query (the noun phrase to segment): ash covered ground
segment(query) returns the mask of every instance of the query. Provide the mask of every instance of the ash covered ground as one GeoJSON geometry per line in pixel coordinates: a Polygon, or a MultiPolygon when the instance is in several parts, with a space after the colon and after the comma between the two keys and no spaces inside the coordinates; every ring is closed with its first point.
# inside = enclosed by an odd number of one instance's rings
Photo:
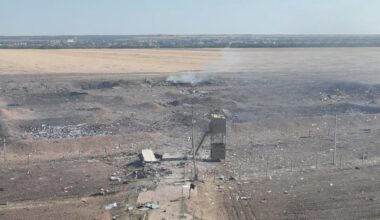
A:
{"type": "MultiPolygon", "coordinates": [[[[0,174],[0,204],[12,203],[20,205],[33,201],[56,199],[70,199],[98,194],[100,189],[128,193],[111,197],[93,197],[97,206],[80,208],[75,204],[73,219],[80,219],[83,213],[91,212],[96,216],[109,216],[102,210],[102,204],[127,197],[133,199],[142,187],[153,187],[151,181],[141,182],[128,182],[128,173],[119,174],[120,170],[135,159],[140,149],[149,148],[157,152],[190,152],[191,120],[191,105],[195,108],[195,142],[199,141],[208,124],[208,114],[215,109],[222,110],[228,119],[227,146],[227,159],[219,163],[203,164],[206,170],[211,167],[217,170],[218,182],[224,219],[380,219],[379,156],[379,141],[380,85],[357,76],[336,77],[332,75],[280,73],[244,73],[236,72],[205,75],[201,73],[169,76],[129,76],[118,74],[107,76],[21,76],[3,75],[0,80],[0,136],[7,139],[7,161],[2,163],[0,174]],[[338,114],[337,133],[338,164],[331,166],[335,119],[338,114]],[[109,181],[106,177],[115,173],[123,177],[128,183],[118,184],[109,181]]],[[[0,217],[7,218],[15,213],[11,209],[1,208],[0,217]]],[[[40,212],[30,208],[31,215],[37,217],[40,212]]],[[[54,206],[46,209],[49,214],[55,212],[54,206]]],[[[119,210],[114,215],[126,215],[119,210]]],[[[74,210],[68,204],[67,210],[74,210]]],[[[20,212],[20,216],[28,215],[20,212]]]]}

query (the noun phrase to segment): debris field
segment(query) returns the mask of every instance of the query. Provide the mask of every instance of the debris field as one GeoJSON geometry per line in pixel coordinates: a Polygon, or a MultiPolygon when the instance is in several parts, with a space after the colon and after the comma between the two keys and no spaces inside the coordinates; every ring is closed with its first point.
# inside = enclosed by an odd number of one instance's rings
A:
{"type": "Polygon", "coordinates": [[[0,219],[240,219],[380,219],[380,213],[380,149],[380,80],[377,73],[368,69],[321,73],[310,70],[303,73],[287,71],[261,72],[252,71],[236,72],[219,72],[204,76],[192,73],[160,74],[155,75],[143,74],[78,75],[66,74],[44,75],[0,75],[0,139],[5,140],[0,147],[0,219]],[[218,162],[208,161],[210,139],[206,138],[197,158],[198,181],[192,182],[194,174],[191,143],[192,120],[194,124],[194,141],[197,145],[208,127],[210,112],[220,110],[227,117],[226,159],[218,162]]]}

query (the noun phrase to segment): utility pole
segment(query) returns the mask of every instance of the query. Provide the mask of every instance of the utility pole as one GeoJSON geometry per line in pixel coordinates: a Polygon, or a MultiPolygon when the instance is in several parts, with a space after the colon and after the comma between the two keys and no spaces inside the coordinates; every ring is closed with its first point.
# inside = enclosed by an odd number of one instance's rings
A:
{"type": "Polygon", "coordinates": [[[196,180],[197,180],[197,173],[196,164],[195,151],[194,134],[194,114],[193,101],[192,99],[191,109],[192,115],[191,119],[192,133],[192,143],[193,159],[193,179],[196,180]]]}
{"type": "Polygon", "coordinates": [[[292,173],[293,171],[293,160],[291,158],[290,163],[290,167],[292,173]]]}
{"type": "Polygon", "coordinates": [[[328,132],[327,136],[330,136],[330,127],[328,128],[328,132]]]}
{"type": "Polygon", "coordinates": [[[315,155],[315,168],[318,168],[318,152],[316,152],[315,155]]]}
{"type": "Polygon", "coordinates": [[[213,183],[215,183],[216,177],[216,169],[214,166],[213,175],[213,183]]]}
{"type": "Polygon", "coordinates": [[[239,168],[239,173],[238,180],[241,181],[242,165],[240,165],[239,168]]]}
{"type": "Polygon", "coordinates": [[[335,123],[334,138],[334,145],[333,160],[333,165],[337,164],[336,163],[337,143],[337,114],[335,117],[335,123]]]}
{"type": "Polygon", "coordinates": [[[6,153],[6,140],[7,139],[3,138],[3,152],[4,162],[8,161],[7,160],[6,153]]]}
{"type": "Polygon", "coordinates": [[[184,182],[186,182],[187,170],[187,162],[185,162],[184,167],[184,182]]]}
{"type": "Polygon", "coordinates": [[[269,161],[269,157],[267,157],[266,164],[266,177],[268,177],[268,171],[269,161]]]}

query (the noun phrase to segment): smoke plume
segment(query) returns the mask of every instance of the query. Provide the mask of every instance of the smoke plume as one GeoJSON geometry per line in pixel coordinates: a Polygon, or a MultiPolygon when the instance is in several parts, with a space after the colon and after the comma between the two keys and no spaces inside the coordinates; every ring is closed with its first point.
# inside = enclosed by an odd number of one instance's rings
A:
{"type": "Polygon", "coordinates": [[[178,75],[174,75],[167,77],[166,81],[177,84],[188,84],[195,85],[199,84],[203,82],[211,81],[215,77],[217,72],[225,72],[232,71],[236,70],[236,68],[241,62],[240,53],[235,49],[228,48],[224,48],[222,52],[222,58],[220,59],[211,61],[207,63],[201,71],[191,71],[178,75]]]}

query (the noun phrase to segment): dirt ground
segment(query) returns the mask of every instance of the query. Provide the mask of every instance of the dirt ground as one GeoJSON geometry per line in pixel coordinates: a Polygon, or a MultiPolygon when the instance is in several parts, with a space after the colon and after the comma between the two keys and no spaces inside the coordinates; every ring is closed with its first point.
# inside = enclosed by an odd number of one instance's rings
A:
{"type": "MultiPolygon", "coordinates": [[[[349,48],[301,49],[152,50],[0,50],[0,138],[7,140],[0,147],[0,219],[143,219],[145,214],[150,219],[180,219],[326,219],[380,219],[379,169],[380,153],[379,147],[380,97],[380,48],[349,48]],[[190,200],[177,190],[191,177],[191,163],[172,162],[155,165],[151,168],[140,166],[138,153],[147,147],[157,153],[191,153],[191,104],[195,113],[195,143],[207,129],[209,112],[220,108],[228,118],[227,139],[227,159],[221,162],[198,162],[201,181],[196,182],[197,191],[190,200]],[[167,193],[174,197],[162,199],[159,209],[147,211],[136,204],[139,194],[147,191],[167,193]],[[336,118],[337,155],[332,166],[336,118]],[[107,210],[106,206],[115,202],[118,206],[107,210]],[[121,177],[120,181],[109,180],[111,176],[121,177]]],[[[208,138],[200,154],[207,155],[208,138]]]]}
{"type": "Polygon", "coordinates": [[[96,73],[100,74],[109,73],[152,73],[175,72],[195,70],[203,69],[204,65],[210,60],[218,60],[220,57],[220,51],[207,49],[203,50],[196,50],[178,49],[166,50],[162,49],[158,50],[150,49],[92,49],[70,50],[0,50],[0,74],[33,74],[48,73],[52,74],[63,73],[96,73]]]}

